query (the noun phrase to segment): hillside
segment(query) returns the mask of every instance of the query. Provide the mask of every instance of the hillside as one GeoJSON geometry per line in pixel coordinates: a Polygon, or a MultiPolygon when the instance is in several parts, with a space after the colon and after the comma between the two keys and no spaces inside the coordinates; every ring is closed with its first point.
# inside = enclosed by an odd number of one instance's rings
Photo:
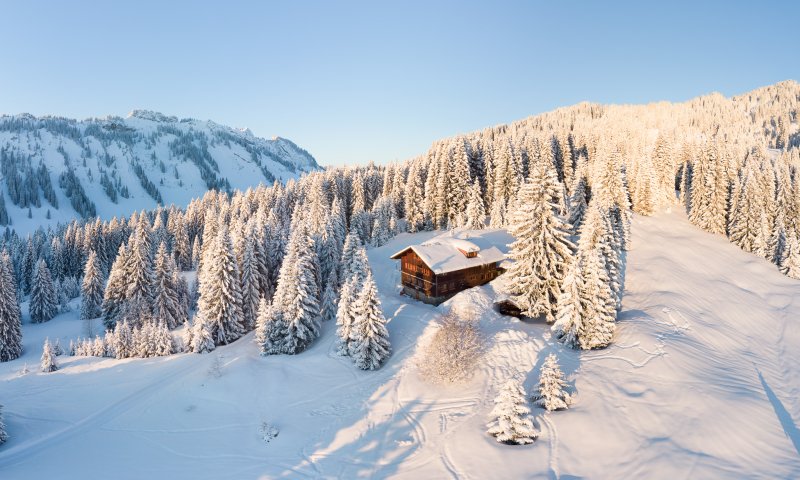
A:
{"type": "Polygon", "coordinates": [[[552,339],[544,323],[523,322],[493,313],[489,301],[504,288],[505,277],[455,296],[447,305],[479,316],[491,343],[485,360],[469,384],[434,389],[419,380],[415,365],[419,347],[429,340],[441,310],[397,295],[399,274],[387,257],[404,245],[430,238],[435,232],[402,234],[368,253],[378,284],[394,351],[387,365],[375,372],[362,372],[334,353],[334,324],[324,324],[322,337],[301,355],[260,357],[251,335],[207,355],[182,354],[156,359],[120,360],[61,356],[62,370],[47,375],[37,371],[43,337],[67,339],[82,335],[84,327],[73,311],[42,325],[24,324],[24,357],[0,365],[0,383],[11,440],[0,450],[0,470],[7,479],[54,476],[137,478],[152,476],[175,478],[344,478],[367,477],[438,478],[634,478],[788,478],[800,476],[800,436],[794,419],[800,418],[800,333],[789,324],[800,315],[800,284],[779,273],[767,262],[689,224],[683,213],[663,213],[650,217],[634,216],[623,306],[614,343],[605,350],[582,352],[566,349],[552,339]],[[498,386],[510,375],[523,375],[529,392],[544,356],[555,350],[578,396],[573,409],[548,415],[534,409],[541,436],[532,447],[501,446],[485,433],[484,424],[498,386]],[[258,434],[263,421],[279,427],[279,435],[266,444],[258,434]]]}
{"type": "Polygon", "coordinates": [[[26,114],[0,117],[0,163],[2,167],[2,193],[7,215],[0,210],[0,224],[9,224],[20,233],[77,218],[97,215],[106,220],[114,216],[127,216],[134,211],[154,208],[157,204],[185,206],[190,200],[202,196],[210,187],[225,190],[239,189],[286,180],[320,168],[310,154],[287,139],[279,138],[269,140],[256,137],[248,130],[238,130],[207,121],[180,119],[149,111],[135,110],[127,118],[111,117],[79,121],[57,117],[36,117],[26,114]]]}

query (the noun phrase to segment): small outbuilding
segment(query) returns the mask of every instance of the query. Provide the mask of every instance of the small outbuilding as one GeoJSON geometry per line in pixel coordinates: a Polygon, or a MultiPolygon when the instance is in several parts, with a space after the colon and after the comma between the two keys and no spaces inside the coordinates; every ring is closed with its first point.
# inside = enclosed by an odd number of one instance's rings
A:
{"type": "Polygon", "coordinates": [[[484,284],[494,279],[504,271],[500,266],[506,255],[492,242],[492,235],[484,235],[484,230],[465,230],[443,234],[419,245],[411,245],[389,257],[400,260],[401,280],[403,291],[406,295],[429,304],[438,305],[462,290],[484,284]]]}

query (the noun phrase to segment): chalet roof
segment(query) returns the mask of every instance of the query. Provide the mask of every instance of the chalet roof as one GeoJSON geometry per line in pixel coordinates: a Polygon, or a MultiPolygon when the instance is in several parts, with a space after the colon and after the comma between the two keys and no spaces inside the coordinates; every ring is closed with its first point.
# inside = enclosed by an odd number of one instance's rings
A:
{"type": "Polygon", "coordinates": [[[498,240],[497,235],[488,235],[482,230],[463,230],[458,232],[449,232],[417,245],[411,245],[394,254],[389,258],[398,259],[404,253],[410,249],[414,251],[429,268],[436,274],[442,274],[488,264],[504,261],[507,256],[493,243],[498,240]],[[473,257],[468,257],[461,251],[469,253],[478,253],[473,257]]]}

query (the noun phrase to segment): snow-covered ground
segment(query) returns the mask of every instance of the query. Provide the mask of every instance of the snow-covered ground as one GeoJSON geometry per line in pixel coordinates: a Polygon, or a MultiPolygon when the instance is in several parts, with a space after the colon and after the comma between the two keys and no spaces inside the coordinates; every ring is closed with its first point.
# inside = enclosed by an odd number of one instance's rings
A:
{"type": "Polygon", "coordinates": [[[433,237],[433,233],[405,234],[368,253],[389,323],[394,356],[377,372],[357,371],[349,359],[334,355],[335,325],[325,324],[321,339],[299,356],[259,357],[251,336],[207,355],[184,354],[158,359],[121,360],[61,357],[62,370],[49,374],[37,373],[43,337],[67,339],[81,335],[84,327],[74,314],[63,314],[45,325],[24,325],[26,351],[23,358],[0,365],[0,395],[11,440],[0,448],[0,478],[9,479],[60,477],[105,478],[355,478],[359,477],[450,478],[797,478],[800,474],[800,399],[800,329],[792,325],[800,316],[800,282],[782,276],[770,264],[688,224],[681,212],[634,219],[632,248],[628,255],[626,291],[615,343],[605,350],[579,354],[552,341],[547,325],[499,316],[491,310],[491,301],[505,280],[461,293],[445,305],[479,317],[490,346],[471,382],[440,388],[420,381],[415,366],[418,349],[430,339],[442,310],[398,296],[399,273],[388,256],[406,245],[433,237]],[[554,351],[578,396],[571,410],[547,414],[535,407],[535,423],[542,433],[535,445],[516,447],[501,445],[485,434],[485,423],[497,389],[510,375],[519,375],[530,392],[545,356],[554,351]],[[259,433],[263,421],[281,430],[277,437],[266,443],[259,433]],[[18,373],[27,362],[31,373],[18,373]]]}

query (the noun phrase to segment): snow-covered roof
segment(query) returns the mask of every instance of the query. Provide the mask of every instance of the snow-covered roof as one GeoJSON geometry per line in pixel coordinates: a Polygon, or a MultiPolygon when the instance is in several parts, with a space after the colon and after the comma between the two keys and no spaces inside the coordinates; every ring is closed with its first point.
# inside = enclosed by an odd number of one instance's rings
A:
{"type": "Polygon", "coordinates": [[[498,262],[505,260],[506,256],[492,241],[497,240],[497,235],[485,235],[483,230],[464,230],[456,232],[449,232],[417,245],[411,245],[389,257],[396,260],[405,252],[411,248],[435,274],[441,274],[498,262]],[[471,253],[478,253],[474,256],[468,257],[462,252],[471,253]]]}

